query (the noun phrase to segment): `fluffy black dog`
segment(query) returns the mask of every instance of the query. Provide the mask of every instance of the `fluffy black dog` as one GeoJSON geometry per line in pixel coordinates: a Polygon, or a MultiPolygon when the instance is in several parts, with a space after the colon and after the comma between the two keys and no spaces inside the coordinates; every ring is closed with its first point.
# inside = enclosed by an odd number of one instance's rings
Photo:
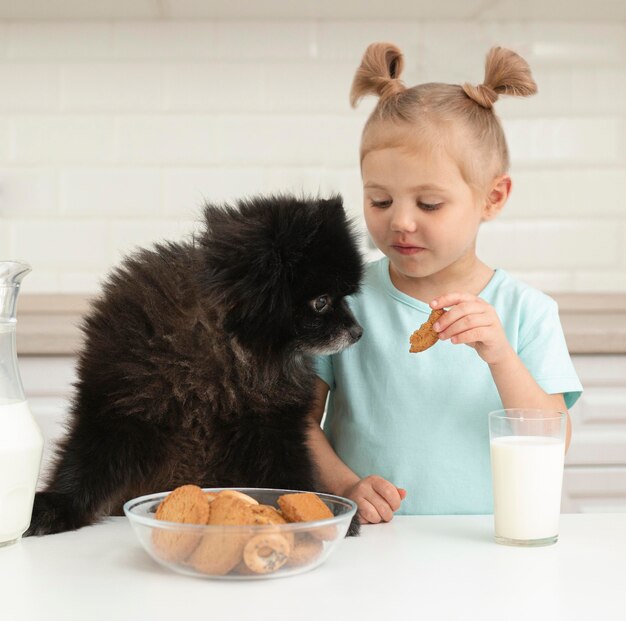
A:
{"type": "Polygon", "coordinates": [[[343,299],[358,290],[362,273],[362,261],[339,197],[323,200],[270,196],[239,201],[236,206],[205,207],[206,231],[189,243],[167,243],[129,256],[110,276],[82,326],[86,341],[78,359],[76,388],[67,435],[59,445],[52,475],[45,491],[36,494],[29,535],[40,535],[76,529],[109,514],[119,514],[125,500],[192,482],[203,487],[268,487],[321,491],[306,440],[308,413],[314,397],[313,354],[334,353],[357,341],[363,333],[343,299]]]}

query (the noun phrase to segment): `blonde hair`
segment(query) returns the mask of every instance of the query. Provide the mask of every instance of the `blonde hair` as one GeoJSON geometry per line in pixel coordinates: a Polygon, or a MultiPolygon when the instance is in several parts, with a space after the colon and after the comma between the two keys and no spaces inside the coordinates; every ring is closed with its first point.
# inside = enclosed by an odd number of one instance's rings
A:
{"type": "Polygon", "coordinates": [[[537,88],[526,61],[513,51],[500,47],[492,47],[486,57],[484,82],[478,85],[462,84],[426,83],[407,88],[400,79],[404,64],[402,52],[392,43],[373,43],[367,48],[353,81],[350,96],[351,104],[354,108],[365,95],[372,94],[379,96],[378,103],[366,122],[362,135],[360,154],[361,163],[367,153],[373,150],[393,146],[407,147],[419,143],[449,151],[455,158],[465,181],[476,190],[483,191],[489,181],[509,170],[509,156],[505,136],[499,119],[492,108],[500,95],[527,96],[537,93],[537,88]]]}

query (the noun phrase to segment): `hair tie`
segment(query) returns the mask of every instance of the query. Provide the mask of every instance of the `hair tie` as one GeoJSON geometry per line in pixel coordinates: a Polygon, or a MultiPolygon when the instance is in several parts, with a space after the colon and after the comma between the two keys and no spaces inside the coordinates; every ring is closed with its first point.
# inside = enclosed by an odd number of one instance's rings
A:
{"type": "Polygon", "coordinates": [[[467,96],[481,106],[487,109],[492,109],[493,105],[498,99],[499,95],[496,91],[486,84],[473,85],[466,83],[461,87],[467,96]]]}
{"type": "Polygon", "coordinates": [[[383,101],[407,89],[401,80],[397,78],[386,78],[382,80],[384,83],[379,89],[379,99],[383,101]]]}

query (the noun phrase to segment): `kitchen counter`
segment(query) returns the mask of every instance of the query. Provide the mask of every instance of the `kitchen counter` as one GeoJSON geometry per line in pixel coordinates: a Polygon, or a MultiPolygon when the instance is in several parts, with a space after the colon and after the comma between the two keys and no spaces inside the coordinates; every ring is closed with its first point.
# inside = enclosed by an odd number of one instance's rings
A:
{"type": "Polygon", "coordinates": [[[325,564],[308,573],[283,579],[237,582],[193,578],[172,573],[158,565],[144,552],[125,518],[111,518],[101,524],[73,532],[39,538],[27,538],[10,547],[0,548],[0,616],[8,621],[92,621],[118,619],[174,620],[179,619],[257,619],[298,621],[335,619],[382,620],[395,618],[433,620],[472,619],[506,621],[602,619],[606,621],[626,619],[626,600],[623,589],[626,572],[626,514],[566,514],[561,517],[560,541],[554,546],[531,549],[502,546],[493,543],[493,516],[399,516],[387,524],[364,526],[361,537],[346,539],[325,564]]]}
{"type": "MultiPolygon", "coordinates": [[[[81,335],[78,327],[82,317],[89,310],[90,296],[75,294],[22,294],[18,303],[18,326],[17,339],[18,355],[74,355],[80,347],[81,335]]],[[[559,305],[560,316],[569,349],[571,354],[626,354],[626,294],[621,293],[589,294],[562,294],[551,294],[559,305]]]]}

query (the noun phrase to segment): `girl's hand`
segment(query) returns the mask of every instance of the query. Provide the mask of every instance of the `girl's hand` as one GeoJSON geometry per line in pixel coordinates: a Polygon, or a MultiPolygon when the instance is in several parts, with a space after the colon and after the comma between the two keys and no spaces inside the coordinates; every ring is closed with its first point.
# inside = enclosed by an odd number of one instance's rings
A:
{"type": "Polygon", "coordinates": [[[450,308],[433,326],[441,340],[450,339],[453,344],[466,344],[474,348],[482,359],[490,365],[497,364],[506,358],[513,351],[507,339],[503,328],[495,309],[484,300],[471,294],[461,293],[451,293],[439,297],[430,304],[432,309],[450,308]]]}
{"type": "Polygon", "coordinates": [[[360,480],[345,491],[344,495],[356,502],[358,506],[359,523],[378,523],[382,521],[387,522],[393,518],[393,513],[399,509],[401,502],[406,496],[406,491],[400,488],[396,488],[393,484],[379,476],[371,475],[360,480]]]}

